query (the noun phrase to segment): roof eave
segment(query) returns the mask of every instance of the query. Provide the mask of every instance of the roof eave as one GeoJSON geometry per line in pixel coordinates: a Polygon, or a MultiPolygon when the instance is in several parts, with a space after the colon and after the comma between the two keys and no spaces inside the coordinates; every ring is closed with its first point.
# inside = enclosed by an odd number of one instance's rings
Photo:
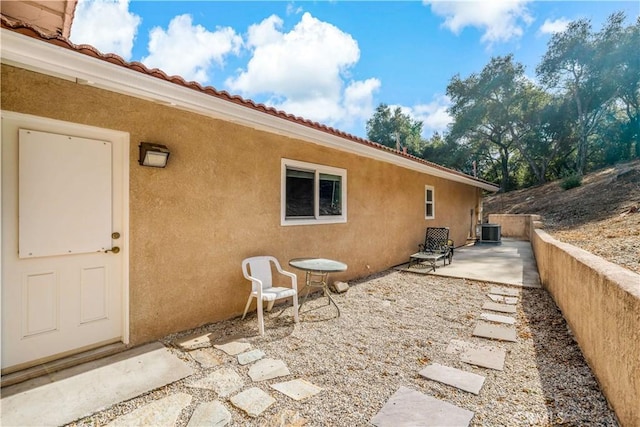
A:
{"type": "Polygon", "coordinates": [[[356,141],[336,135],[334,130],[328,132],[292,116],[282,117],[272,110],[260,108],[254,104],[250,109],[245,102],[234,102],[234,96],[226,99],[170,81],[164,74],[159,78],[144,72],[140,72],[126,66],[119,66],[124,62],[120,57],[105,55],[102,59],[81,53],[83,46],[77,46],[76,50],[54,44],[55,40],[47,42],[3,28],[2,32],[1,59],[3,63],[91,86],[143,99],[210,117],[227,120],[246,126],[294,138],[298,138],[321,145],[390,163],[413,170],[491,191],[498,191],[499,187],[492,184],[401,153],[395,150],[356,141]]]}

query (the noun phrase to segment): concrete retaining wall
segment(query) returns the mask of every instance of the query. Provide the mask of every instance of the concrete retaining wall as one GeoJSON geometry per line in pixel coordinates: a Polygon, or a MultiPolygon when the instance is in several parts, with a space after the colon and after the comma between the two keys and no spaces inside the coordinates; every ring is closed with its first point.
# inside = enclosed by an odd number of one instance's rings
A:
{"type": "Polygon", "coordinates": [[[528,226],[527,236],[531,242],[543,286],[549,291],[570,327],[585,358],[601,386],[602,390],[623,426],[640,426],[640,275],[605,260],[577,247],[560,242],[538,227],[540,219],[533,216],[526,220],[526,215],[491,215],[489,222],[502,224],[503,236],[523,237],[523,227],[528,226]]]}
{"type": "MultiPolygon", "coordinates": [[[[540,215],[515,214],[489,214],[488,219],[489,223],[501,224],[501,237],[511,237],[526,240],[530,240],[531,223],[535,221],[540,221],[540,215]]],[[[541,224],[539,226],[540,229],[541,224]]]]}

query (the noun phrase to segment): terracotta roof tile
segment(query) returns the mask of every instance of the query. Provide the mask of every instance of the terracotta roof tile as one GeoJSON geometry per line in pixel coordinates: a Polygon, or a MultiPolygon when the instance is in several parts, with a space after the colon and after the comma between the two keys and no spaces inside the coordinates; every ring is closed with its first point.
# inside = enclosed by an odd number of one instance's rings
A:
{"type": "Polygon", "coordinates": [[[412,155],[339,130],[329,126],[287,113],[254,101],[230,94],[224,90],[220,91],[211,86],[205,86],[193,81],[189,82],[177,75],[170,76],[161,70],[156,68],[151,69],[137,61],[129,62],[115,54],[106,54],[102,53],[92,46],[85,44],[76,45],[67,39],[60,36],[45,34],[34,27],[20,21],[12,19],[2,15],[0,19],[3,28],[64,48],[138,72],[157,78],[249,108],[333,135],[352,142],[368,146],[400,156],[448,173],[453,174],[485,184],[494,185],[494,184],[445,167],[421,158],[412,155]]]}

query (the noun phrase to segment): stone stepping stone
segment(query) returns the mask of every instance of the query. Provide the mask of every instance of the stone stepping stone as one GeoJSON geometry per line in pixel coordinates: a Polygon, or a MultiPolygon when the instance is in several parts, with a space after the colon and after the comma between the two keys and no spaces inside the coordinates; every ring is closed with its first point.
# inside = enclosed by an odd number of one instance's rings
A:
{"type": "Polygon", "coordinates": [[[490,348],[471,348],[464,350],[460,357],[461,361],[470,364],[482,367],[501,371],[503,370],[506,356],[506,351],[496,347],[490,348]]]}
{"type": "Polygon", "coordinates": [[[230,399],[231,403],[238,408],[246,412],[250,417],[257,417],[276,401],[273,398],[267,393],[256,387],[252,387],[234,396],[230,399]]]}
{"type": "Polygon", "coordinates": [[[216,354],[212,348],[200,348],[202,349],[191,350],[188,354],[195,360],[204,368],[212,368],[221,364],[222,364],[223,360],[216,354]]]}
{"type": "Polygon", "coordinates": [[[462,341],[463,340],[452,339],[446,349],[446,353],[453,354],[459,354],[465,350],[469,348],[473,348],[473,344],[468,342],[462,341]]]}
{"type": "Polygon", "coordinates": [[[515,306],[511,305],[492,302],[486,302],[482,307],[483,310],[488,310],[505,313],[510,313],[512,314],[517,312],[517,310],[515,306]]]}
{"type": "Polygon", "coordinates": [[[238,354],[237,358],[239,365],[246,365],[253,362],[261,359],[265,356],[264,352],[258,349],[243,353],[238,354]]]}
{"type": "Polygon", "coordinates": [[[173,342],[174,345],[188,351],[211,346],[211,333],[206,333],[204,334],[197,334],[182,338],[173,342]]]}
{"type": "Polygon", "coordinates": [[[264,423],[262,425],[274,427],[278,426],[281,427],[300,427],[305,426],[310,422],[305,418],[298,412],[294,410],[288,409],[284,409],[274,414],[264,423]]]}
{"type": "Polygon", "coordinates": [[[484,338],[505,341],[516,342],[516,330],[514,326],[508,325],[498,325],[480,321],[477,323],[472,335],[484,338]]]}
{"type": "Polygon", "coordinates": [[[403,386],[395,392],[371,421],[374,426],[381,427],[415,427],[468,426],[475,413],[403,386]]]}
{"type": "Polygon", "coordinates": [[[487,296],[494,302],[504,303],[504,296],[500,295],[491,294],[487,294],[487,296]]]}
{"type": "Polygon", "coordinates": [[[232,341],[227,343],[223,344],[214,345],[215,348],[221,350],[229,355],[234,356],[239,354],[245,352],[251,348],[251,345],[248,343],[237,341],[232,341]]]}
{"type": "Polygon", "coordinates": [[[494,302],[510,304],[510,305],[514,305],[518,303],[518,298],[516,297],[509,297],[500,295],[488,294],[487,294],[490,299],[494,302]]]}
{"type": "Polygon", "coordinates": [[[196,427],[205,426],[222,427],[226,426],[232,421],[232,415],[220,401],[212,401],[199,404],[196,408],[189,421],[186,427],[196,427]]]}
{"type": "Polygon", "coordinates": [[[490,291],[491,294],[495,294],[500,295],[512,297],[517,297],[520,295],[520,291],[516,289],[512,289],[496,287],[492,287],[490,291]]]}
{"type": "Polygon", "coordinates": [[[303,379],[297,379],[291,381],[279,383],[270,386],[274,389],[297,401],[306,399],[320,392],[322,389],[303,379]]]}
{"type": "Polygon", "coordinates": [[[233,369],[226,366],[215,371],[203,378],[187,384],[187,386],[197,388],[208,389],[214,391],[221,397],[226,397],[242,388],[244,384],[244,382],[238,373],[233,369]]]}
{"type": "Polygon", "coordinates": [[[191,402],[192,398],[189,394],[183,393],[177,393],[161,399],[154,401],[134,410],[128,414],[118,417],[106,426],[112,427],[149,426],[154,426],[163,427],[161,426],[173,427],[176,423],[183,409],[187,407],[191,402]]]}
{"type": "Polygon", "coordinates": [[[267,358],[258,361],[250,367],[248,374],[254,382],[263,381],[283,376],[290,375],[288,368],[282,360],[271,359],[267,358]]]}
{"type": "Polygon", "coordinates": [[[480,318],[487,321],[506,324],[514,325],[516,321],[515,319],[509,316],[505,316],[501,315],[486,313],[481,313],[480,318]]]}
{"type": "Polygon", "coordinates": [[[506,356],[506,351],[495,346],[471,343],[459,340],[452,339],[449,344],[446,350],[447,353],[456,355],[460,355],[463,362],[483,367],[499,370],[503,370],[504,363],[506,356]]]}
{"type": "Polygon", "coordinates": [[[434,363],[422,369],[419,373],[423,377],[452,386],[461,390],[469,392],[478,395],[486,377],[480,375],[434,363]]]}
{"type": "Polygon", "coordinates": [[[452,339],[449,344],[445,351],[450,354],[460,354],[469,349],[491,349],[496,347],[489,345],[477,344],[455,339],[452,339]]]}

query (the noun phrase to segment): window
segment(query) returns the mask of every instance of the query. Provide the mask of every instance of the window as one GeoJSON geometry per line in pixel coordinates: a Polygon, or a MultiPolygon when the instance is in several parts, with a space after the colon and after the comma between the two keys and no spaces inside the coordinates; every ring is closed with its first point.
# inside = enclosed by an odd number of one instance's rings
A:
{"type": "Polygon", "coordinates": [[[335,223],[346,222],[346,170],[296,161],[282,159],[282,225],[295,225],[325,223],[335,223]]]}
{"type": "Polygon", "coordinates": [[[430,186],[425,186],[425,219],[435,219],[435,206],[434,191],[434,187],[430,186]]]}

